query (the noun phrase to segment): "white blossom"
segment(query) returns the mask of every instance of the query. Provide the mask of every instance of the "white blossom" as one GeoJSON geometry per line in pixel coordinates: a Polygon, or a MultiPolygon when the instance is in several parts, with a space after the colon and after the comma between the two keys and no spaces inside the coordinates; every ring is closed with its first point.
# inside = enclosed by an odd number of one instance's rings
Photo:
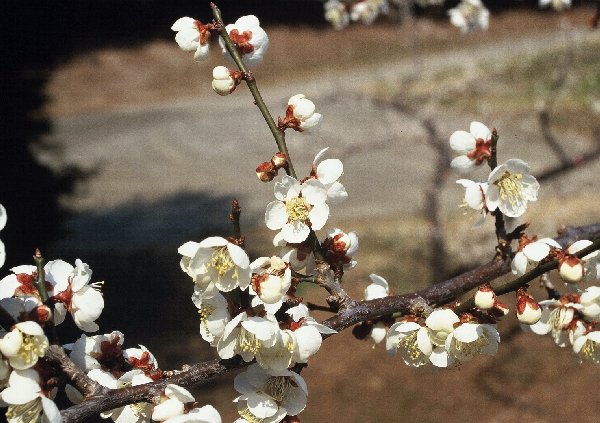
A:
{"type": "Polygon", "coordinates": [[[520,242],[519,249],[515,255],[511,263],[511,269],[513,274],[520,276],[524,274],[548,256],[552,248],[562,249],[562,247],[554,240],[550,238],[544,238],[530,243],[527,239],[526,243],[520,242]]]}
{"type": "Polygon", "coordinates": [[[314,129],[319,125],[322,119],[322,115],[315,112],[315,105],[311,100],[307,99],[305,95],[301,94],[298,94],[291,97],[288,101],[288,107],[286,111],[286,116],[285,121],[288,127],[301,132],[314,129]]]}
{"type": "Polygon", "coordinates": [[[241,394],[233,401],[237,403],[239,416],[251,422],[272,423],[281,421],[287,415],[296,415],[303,411],[306,405],[308,392],[306,384],[302,377],[297,373],[285,370],[280,372],[270,372],[253,363],[246,371],[237,375],[234,381],[234,387],[241,394]]]}
{"type": "Polygon", "coordinates": [[[209,405],[204,406],[199,408],[195,408],[191,410],[186,414],[178,416],[172,417],[164,421],[163,423],[221,423],[222,421],[221,417],[217,410],[213,406],[209,405]]]}
{"type": "Polygon", "coordinates": [[[324,13],[325,20],[329,22],[336,30],[341,30],[348,26],[350,22],[350,15],[344,3],[337,0],[329,0],[324,3],[324,13]]]}
{"type": "Polygon", "coordinates": [[[277,200],[268,204],[265,216],[265,222],[268,228],[274,230],[281,230],[281,236],[287,243],[300,243],[306,240],[311,230],[320,230],[325,224],[329,215],[329,207],[326,203],[327,197],[327,188],[316,179],[310,179],[302,184],[295,179],[286,175],[281,181],[276,183],[274,189],[277,200]]]}
{"type": "Polygon", "coordinates": [[[451,24],[459,28],[463,32],[468,32],[478,30],[487,30],[489,23],[489,11],[480,0],[463,0],[454,8],[448,10],[451,24]]]}
{"type": "Polygon", "coordinates": [[[324,252],[325,260],[331,265],[343,265],[344,270],[351,270],[356,266],[357,262],[352,256],[357,252],[359,244],[357,232],[343,232],[341,229],[335,228],[327,232],[326,238],[322,241],[322,248],[324,252]]]}
{"type": "Polygon", "coordinates": [[[0,351],[3,356],[7,358],[11,367],[18,370],[24,370],[32,367],[37,363],[39,358],[44,356],[49,346],[49,341],[40,325],[32,321],[23,321],[15,324],[12,330],[4,335],[0,342],[0,351]]]}
{"type": "Polygon", "coordinates": [[[78,367],[86,372],[93,369],[113,370],[113,366],[122,363],[123,357],[122,345],[124,341],[124,335],[118,331],[114,331],[108,334],[89,336],[82,334],[78,340],[73,344],[66,344],[65,348],[71,350],[69,357],[78,367]]]}
{"type": "Polygon", "coordinates": [[[60,423],[62,420],[59,409],[50,397],[53,393],[43,391],[40,385],[41,381],[38,372],[32,369],[14,370],[10,375],[8,382],[8,386],[0,393],[0,397],[4,403],[8,405],[8,409],[6,413],[6,418],[9,423],[31,423],[44,421],[46,423],[60,423]]]}
{"type": "Polygon", "coordinates": [[[573,255],[593,244],[592,241],[586,240],[578,240],[569,246],[566,250],[566,256],[564,260],[560,260],[559,271],[560,274],[563,279],[568,282],[578,282],[582,280],[595,280],[600,278],[600,251],[596,250],[585,256],[580,259],[573,255]]]}
{"type": "Polygon", "coordinates": [[[447,352],[458,360],[462,362],[470,360],[477,354],[492,355],[496,354],[500,340],[500,337],[495,325],[469,322],[461,324],[453,330],[446,339],[445,345],[447,352]]]}
{"type": "Polygon", "coordinates": [[[539,7],[546,7],[551,6],[556,10],[561,11],[559,10],[567,9],[571,7],[571,0],[539,0],[539,7]]]}
{"type": "Polygon", "coordinates": [[[481,286],[474,295],[474,299],[475,305],[478,309],[483,310],[488,310],[493,308],[496,301],[496,296],[493,289],[488,283],[487,285],[481,286]]]}
{"type": "Polygon", "coordinates": [[[388,13],[389,7],[387,0],[363,0],[353,3],[350,14],[351,21],[360,21],[364,24],[369,25],[375,21],[379,15],[388,13]]]}
{"type": "Polygon", "coordinates": [[[461,172],[467,172],[480,165],[486,162],[491,155],[491,143],[492,133],[486,125],[475,121],[470,123],[470,132],[462,131],[456,131],[451,135],[449,140],[451,148],[461,155],[453,159],[451,163],[452,167],[461,172]]]}
{"type": "Polygon", "coordinates": [[[238,354],[247,362],[253,360],[260,349],[272,347],[277,341],[280,329],[277,320],[271,315],[267,314],[263,317],[255,316],[248,316],[247,312],[242,312],[229,321],[225,327],[223,334],[217,345],[217,352],[222,359],[228,359],[238,354]]]}
{"type": "Polygon", "coordinates": [[[252,281],[251,286],[255,294],[266,304],[273,304],[282,301],[291,286],[291,269],[288,263],[279,257],[274,256],[272,257],[261,257],[252,262],[250,266],[254,273],[252,277],[252,281]]]}
{"type": "Polygon", "coordinates": [[[207,299],[203,299],[195,293],[192,299],[198,310],[200,321],[200,334],[205,341],[209,342],[211,346],[215,347],[225,331],[226,324],[231,320],[227,301],[223,295],[217,294],[213,297],[207,299]]]}
{"type": "Polygon", "coordinates": [[[580,303],[582,307],[581,311],[585,317],[591,320],[596,320],[600,319],[600,286],[590,286],[584,290],[580,297],[580,303]]]}
{"type": "Polygon", "coordinates": [[[528,201],[536,201],[539,188],[539,184],[535,178],[529,174],[529,166],[524,161],[517,159],[510,159],[505,163],[496,167],[490,174],[488,178],[488,189],[485,194],[486,196],[486,207],[491,211],[498,209],[505,215],[509,217],[520,217],[526,210],[528,201]]]}
{"type": "Polygon", "coordinates": [[[413,367],[419,367],[425,365],[430,362],[429,358],[433,350],[433,345],[430,340],[427,328],[422,326],[414,321],[403,321],[395,323],[391,326],[387,334],[386,347],[388,354],[395,355],[398,350],[406,364],[413,367]]]}
{"type": "Polygon", "coordinates": [[[477,218],[474,223],[474,227],[483,224],[488,211],[485,200],[485,193],[488,188],[488,183],[482,183],[473,181],[466,179],[461,179],[456,181],[456,183],[462,185],[465,189],[465,193],[463,207],[467,207],[477,212],[477,218]]]}
{"type": "Polygon", "coordinates": [[[220,95],[223,96],[227,95],[233,92],[236,86],[235,80],[231,75],[230,71],[227,67],[223,66],[218,66],[213,69],[212,75],[213,75],[212,87],[215,92],[220,95]]]}
{"type": "Polygon", "coordinates": [[[152,413],[152,420],[157,421],[165,421],[184,414],[185,410],[185,404],[194,402],[196,400],[191,393],[184,388],[174,384],[168,384],[165,389],[164,393],[164,397],[159,404],[154,407],[152,413]]]}
{"type": "Polygon", "coordinates": [[[171,29],[177,32],[175,39],[180,48],[185,51],[193,51],[195,60],[199,61],[208,57],[209,49],[209,42],[210,33],[207,27],[199,21],[189,17],[181,17],[172,25],[171,29]]]}
{"type": "Polygon", "coordinates": [[[247,288],[250,282],[251,272],[249,258],[243,249],[221,237],[209,237],[199,243],[190,241],[179,247],[178,252],[183,256],[180,264],[183,270],[197,283],[207,276],[207,283],[212,282],[217,289],[224,292],[228,292],[238,287],[243,290],[247,288]]]}
{"type": "MultiPolygon", "coordinates": [[[[40,305],[42,302],[39,293],[35,285],[35,281],[37,277],[37,267],[30,265],[20,265],[10,269],[13,273],[4,277],[0,281],[0,299],[10,298],[14,296],[19,297],[31,297],[36,299],[40,305]]],[[[47,282],[46,287],[50,294],[52,291],[52,285],[47,282]]]]}
{"type": "Polygon", "coordinates": [[[430,347],[429,359],[432,364],[437,367],[450,367],[454,362],[454,356],[448,354],[446,347],[446,341],[448,337],[454,330],[454,325],[459,322],[459,318],[451,309],[436,309],[428,316],[425,322],[427,329],[428,340],[421,339],[419,347],[426,352],[430,347]],[[426,345],[427,341],[432,345],[430,346],[426,345]]]}
{"type": "Polygon", "coordinates": [[[523,329],[539,335],[551,334],[556,344],[561,347],[564,347],[570,343],[569,336],[569,329],[575,317],[575,311],[581,308],[581,305],[570,302],[563,302],[551,299],[538,302],[542,309],[542,314],[540,320],[536,323],[532,325],[522,325],[523,329]]]}
{"type": "Polygon", "coordinates": [[[576,339],[573,344],[573,350],[580,360],[591,360],[595,365],[600,365],[600,331],[593,331],[589,333],[581,336],[576,339]]]}
{"type": "Polygon", "coordinates": [[[324,159],[325,155],[329,148],[327,147],[318,152],[313,160],[311,172],[311,176],[321,182],[327,191],[327,201],[332,204],[338,204],[346,200],[348,196],[345,188],[338,180],[342,175],[344,170],[343,163],[338,159],[324,159]]]}
{"type": "MultiPolygon", "coordinates": [[[[230,24],[225,27],[231,40],[237,48],[247,66],[253,68],[261,63],[269,45],[269,40],[267,34],[261,26],[257,17],[253,15],[247,15],[239,18],[234,24],[230,24]]],[[[227,51],[224,43],[220,37],[219,42],[222,48],[225,58],[233,63],[233,60],[227,51]]]]}
{"type": "Polygon", "coordinates": [[[102,283],[90,283],[92,271],[87,264],[78,259],[75,262],[75,267],[61,260],[49,261],[44,268],[47,281],[54,285],[54,293],[53,297],[56,301],[54,316],[54,323],[57,325],[63,322],[67,312],[71,313],[74,321],[79,328],[87,332],[95,332],[100,328],[95,322],[102,312],[104,305],[103,295],[99,291],[102,283]]]}

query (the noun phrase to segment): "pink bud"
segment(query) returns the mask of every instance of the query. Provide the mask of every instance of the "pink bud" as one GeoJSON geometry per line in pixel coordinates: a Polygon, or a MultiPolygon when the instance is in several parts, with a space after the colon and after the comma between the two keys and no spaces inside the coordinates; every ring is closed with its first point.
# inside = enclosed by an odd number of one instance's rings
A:
{"type": "Polygon", "coordinates": [[[270,162],[263,162],[256,168],[256,172],[257,176],[261,181],[266,182],[272,181],[276,177],[278,173],[278,169],[274,167],[274,165],[270,162]]]}

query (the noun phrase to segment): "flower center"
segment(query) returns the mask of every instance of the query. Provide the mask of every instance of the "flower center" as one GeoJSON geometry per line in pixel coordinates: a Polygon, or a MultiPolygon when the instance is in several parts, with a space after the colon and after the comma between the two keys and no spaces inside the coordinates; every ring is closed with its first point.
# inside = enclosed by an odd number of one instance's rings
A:
{"type": "Polygon", "coordinates": [[[557,333],[566,328],[570,324],[573,319],[573,312],[570,308],[564,307],[559,307],[551,311],[550,315],[549,320],[553,333],[557,333]]]}
{"type": "Polygon", "coordinates": [[[598,354],[596,353],[597,347],[597,343],[589,339],[586,340],[586,341],[579,352],[579,354],[582,358],[587,359],[592,359],[598,354]]]}
{"type": "Polygon", "coordinates": [[[403,349],[408,357],[413,361],[419,361],[426,357],[423,353],[419,348],[417,342],[417,330],[398,340],[398,347],[403,349]]]}
{"type": "Polygon", "coordinates": [[[239,346],[242,351],[246,352],[250,352],[256,354],[260,348],[261,344],[254,334],[253,334],[242,327],[240,332],[239,339],[239,346]]]}
{"type": "Polygon", "coordinates": [[[208,329],[208,319],[214,311],[215,307],[211,305],[207,304],[202,304],[200,309],[198,311],[199,316],[201,324],[202,325],[203,325],[207,332],[211,332],[208,329]]]}
{"type": "Polygon", "coordinates": [[[454,337],[455,350],[465,356],[471,357],[482,352],[484,348],[490,344],[489,332],[484,328],[482,333],[475,341],[467,343],[458,340],[454,337]]]}
{"type": "Polygon", "coordinates": [[[498,186],[500,193],[500,198],[504,201],[508,201],[512,206],[516,206],[520,202],[523,200],[523,185],[522,183],[523,175],[519,173],[515,173],[505,172],[501,178],[494,183],[498,186]]]}
{"type": "Polygon", "coordinates": [[[250,423],[261,423],[265,421],[267,419],[263,419],[259,418],[252,414],[252,413],[247,407],[241,410],[238,410],[238,414],[245,420],[250,423]]]}
{"type": "Polygon", "coordinates": [[[41,421],[42,404],[41,400],[38,398],[25,404],[17,405],[10,405],[7,410],[6,415],[7,420],[12,422],[19,423],[36,423],[41,421]]]}
{"type": "Polygon", "coordinates": [[[286,210],[288,218],[288,223],[292,223],[296,221],[307,221],[310,209],[310,205],[305,202],[304,198],[300,197],[294,197],[285,202],[286,210]]]}
{"type": "Polygon", "coordinates": [[[236,46],[238,50],[241,54],[248,54],[254,51],[254,46],[250,42],[252,35],[252,31],[244,31],[240,34],[239,30],[233,28],[229,34],[231,40],[236,46]]]}
{"type": "Polygon", "coordinates": [[[209,267],[213,268],[217,272],[220,278],[222,277],[228,272],[235,267],[235,265],[226,247],[219,247],[221,248],[216,248],[212,255],[209,263],[209,267]]]}
{"type": "Polygon", "coordinates": [[[294,387],[293,383],[289,377],[281,376],[273,376],[268,378],[263,388],[263,392],[275,399],[278,403],[282,403],[286,401],[289,397],[294,387]]]}
{"type": "Polygon", "coordinates": [[[35,358],[39,357],[44,356],[47,346],[46,347],[42,344],[38,344],[34,336],[25,334],[23,332],[23,337],[22,344],[17,355],[22,358],[25,364],[29,364],[33,362],[35,358]]]}
{"type": "Polygon", "coordinates": [[[478,166],[484,161],[491,157],[491,141],[485,141],[482,139],[477,139],[475,148],[467,154],[467,157],[475,161],[478,166]]]}

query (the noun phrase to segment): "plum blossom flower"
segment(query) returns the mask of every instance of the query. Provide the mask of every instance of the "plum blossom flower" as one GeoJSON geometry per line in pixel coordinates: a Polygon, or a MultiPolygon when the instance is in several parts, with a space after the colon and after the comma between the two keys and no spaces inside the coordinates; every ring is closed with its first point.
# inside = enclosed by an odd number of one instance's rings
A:
{"type": "Polygon", "coordinates": [[[221,417],[219,413],[213,406],[209,405],[204,406],[199,408],[195,408],[191,410],[186,414],[181,415],[172,417],[164,421],[163,423],[221,423],[222,421],[221,417]]]}
{"type": "Polygon", "coordinates": [[[388,354],[394,355],[399,351],[404,362],[408,365],[414,367],[419,367],[425,365],[430,362],[429,357],[432,351],[432,344],[428,334],[428,329],[422,326],[413,320],[405,320],[393,324],[388,331],[386,341],[386,347],[388,354]]]}
{"type": "Polygon", "coordinates": [[[466,179],[461,179],[456,181],[456,183],[462,185],[465,189],[465,193],[463,207],[467,207],[477,212],[478,217],[474,224],[475,227],[483,224],[488,211],[485,200],[485,193],[488,188],[488,184],[473,181],[466,179]]]}
{"type": "Polygon", "coordinates": [[[344,186],[338,181],[343,173],[343,163],[338,159],[323,159],[329,148],[327,147],[318,152],[313,161],[310,176],[316,179],[324,185],[327,191],[327,200],[329,203],[336,204],[340,203],[346,200],[348,196],[344,186]]]}
{"type": "Polygon", "coordinates": [[[564,9],[567,9],[571,7],[571,0],[539,0],[539,7],[545,7],[552,6],[554,10],[560,11],[564,9]]]}
{"type": "Polygon", "coordinates": [[[225,327],[223,334],[217,345],[217,351],[221,359],[228,359],[238,354],[247,362],[252,361],[260,349],[272,347],[277,341],[277,337],[280,331],[278,323],[274,316],[266,313],[264,317],[254,316],[249,316],[246,312],[242,312],[229,321],[225,327]]]}
{"type": "Polygon", "coordinates": [[[329,0],[324,3],[324,13],[325,20],[329,22],[336,30],[340,30],[348,26],[350,22],[350,15],[347,10],[346,5],[338,0],[329,0]]]}
{"type": "Polygon", "coordinates": [[[537,264],[548,256],[552,248],[561,249],[562,247],[554,240],[550,238],[543,238],[539,240],[532,239],[522,236],[519,240],[519,248],[512,261],[511,264],[512,273],[519,276],[524,274],[533,267],[537,266],[537,264]]]}
{"type": "Polygon", "coordinates": [[[200,334],[205,341],[209,342],[211,346],[215,347],[222,336],[224,332],[226,325],[230,320],[230,315],[227,301],[224,296],[219,293],[212,297],[204,299],[195,293],[192,299],[197,308],[200,319],[200,334]]]}
{"type": "Polygon", "coordinates": [[[280,231],[273,239],[273,245],[283,247],[279,254],[282,257],[284,261],[288,262],[293,270],[298,272],[302,272],[306,274],[313,274],[315,270],[316,265],[313,252],[309,245],[301,244],[288,244],[283,238],[283,237],[280,231]]]}
{"type": "Polygon", "coordinates": [[[27,369],[23,370],[14,370],[10,375],[8,382],[8,386],[0,393],[0,397],[5,404],[9,404],[6,414],[7,421],[12,423],[29,422],[36,422],[43,421],[47,423],[58,423],[62,422],[60,412],[53,400],[49,398],[53,392],[47,392],[42,388],[39,373],[33,369],[27,369]]]}
{"type": "Polygon", "coordinates": [[[518,319],[521,323],[530,325],[535,324],[541,319],[542,315],[542,310],[540,306],[536,300],[529,294],[528,294],[524,288],[518,288],[516,295],[517,299],[516,304],[516,314],[518,319]]]}
{"type": "Polygon", "coordinates": [[[488,177],[488,189],[485,194],[486,196],[486,207],[491,211],[498,209],[505,215],[509,217],[520,217],[526,210],[528,201],[536,201],[539,188],[539,184],[534,176],[529,174],[529,166],[524,161],[517,159],[510,159],[505,163],[496,167],[488,177]]]}
{"type": "Polygon", "coordinates": [[[368,25],[372,24],[380,14],[386,14],[389,10],[389,5],[387,0],[363,0],[353,4],[350,14],[351,21],[361,21],[363,24],[368,25]]]}
{"type": "Polygon", "coordinates": [[[190,241],[179,247],[178,252],[183,256],[180,264],[183,270],[197,282],[205,277],[219,290],[227,293],[238,287],[243,290],[247,288],[250,282],[251,272],[249,258],[243,249],[221,237],[209,237],[199,243],[190,241]]]}
{"type": "Polygon", "coordinates": [[[454,8],[448,10],[451,24],[459,28],[463,33],[478,30],[487,30],[489,23],[489,10],[484,5],[481,0],[463,0],[454,8]]]}
{"type": "Polygon", "coordinates": [[[305,381],[299,374],[286,370],[279,372],[271,372],[262,368],[256,364],[251,364],[246,371],[237,375],[234,381],[234,387],[241,395],[234,400],[237,404],[239,416],[251,422],[273,423],[281,421],[287,415],[296,415],[303,411],[306,405],[308,392],[305,381]]]}
{"type": "Polygon", "coordinates": [[[63,322],[67,311],[71,313],[74,321],[79,328],[87,332],[95,332],[100,328],[95,322],[102,312],[104,305],[103,295],[99,291],[102,283],[90,283],[92,272],[88,265],[77,258],[75,267],[61,260],[56,260],[48,262],[45,267],[46,279],[54,285],[54,300],[56,301],[54,317],[54,323],[57,325],[63,322]]]}
{"type": "Polygon", "coordinates": [[[322,248],[325,253],[325,260],[332,266],[343,266],[344,270],[351,270],[356,266],[357,261],[353,259],[353,255],[357,250],[359,245],[357,232],[344,232],[337,228],[328,231],[326,238],[322,243],[322,248]]]}
{"type": "MultiPolygon", "coordinates": [[[[37,278],[37,267],[30,265],[20,265],[10,269],[13,273],[5,277],[0,280],[0,299],[10,298],[14,296],[23,298],[30,297],[35,298],[40,305],[42,302],[39,293],[35,285],[35,281],[37,278]]],[[[50,293],[53,288],[52,284],[46,282],[46,288],[50,293]]]]}
{"type": "MultiPolygon", "coordinates": [[[[0,205],[0,230],[2,230],[6,225],[7,219],[7,215],[5,207],[1,204],[0,205]]],[[[5,247],[4,243],[0,240],[0,268],[4,265],[6,257],[6,254],[5,247]]]]}
{"type": "Polygon", "coordinates": [[[576,283],[584,279],[588,280],[600,278],[600,267],[599,256],[600,252],[597,250],[589,254],[582,258],[578,258],[575,254],[593,243],[588,240],[578,240],[571,245],[564,251],[563,255],[559,257],[559,273],[561,277],[565,282],[576,283]]]}
{"type": "Polygon", "coordinates": [[[482,324],[474,322],[467,322],[461,324],[452,331],[448,336],[445,343],[446,349],[453,357],[462,362],[471,360],[476,354],[495,355],[500,341],[500,337],[495,325],[489,324],[482,324]]]}
{"type": "Polygon", "coordinates": [[[154,355],[143,345],[139,345],[140,348],[129,348],[123,351],[123,356],[126,362],[132,367],[143,371],[145,375],[154,380],[160,377],[162,373],[159,369],[158,363],[154,355]]]}
{"type": "Polygon", "coordinates": [[[295,131],[302,132],[314,129],[319,125],[322,119],[322,115],[315,112],[315,105],[311,100],[307,99],[305,95],[302,94],[298,94],[291,97],[288,101],[285,118],[279,117],[278,120],[278,126],[280,130],[284,130],[288,128],[294,129],[295,131]]]}
{"type": "Polygon", "coordinates": [[[261,257],[252,262],[250,266],[254,273],[252,277],[251,287],[261,301],[267,304],[274,304],[282,300],[291,286],[291,269],[289,264],[279,257],[274,256],[272,257],[261,257]]]}
{"type": "Polygon", "coordinates": [[[452,149],[461,154],[452,160],[451,166],[457,170],[464,173],[469,171],[487,161],[491,155],[491,143],[492,133],[486,125],[475,121],[470,123],[470,132],[462,131],[455,131],[450,137],[450,145],[452,149]]]}
{"type": "MultiPolygon", "coordinates": [[[[253,68],[261,63],[269,45],[269,39],[267,34],[261,26],[257,17],[253,15],[243,16],[236,20],[235,24],[230,24],[225,27],[231,40],[238,50],[247,66],[253,68]]],[[[219,40],[225,58],[233,63],[233,60],[227,51],[224,43],[220,37],[219,40]]]]}
{"type": "Polygon", "coordinates": [[[436,309],[428,316],[425,322],[427,329],[428,340],[424,339],[417,339],[423,352],[428,352],[430,362],[437,367],[448,367],[452,365],[454,361],[454,356],[448,354],[446,347],[446,341],[448,337],[454,330],[454,325],[460,321],[459,317],[451,309],[436,309]],[[429,346],[427,343],[429,340],[429,346]]]}
{"type": "Polygon", "coordinates": [[[194,51],[194,60],[199,61],[206,59],[208,57],[209,49],[210,25],[205,25],[199,21],[189,17],[181,17],[172,25],[171,29],[177,32],[175,39],[180,48],[185,51],[194,51]]]}
{"type": "Polygon", "coordinates": [[[542,308],[542,314],[540,320],[536,323],[532,325],[522,325],[523,329],[539,335],[545,335],[550,333],[558,347],[563,347],[569,344],[569,331],[572,325],[576,320],[575,312],[583,307],[579,304],[571,302],[566,299],[556,300],[552,299],[548,300],[540,301],[539,304],[542,308]]]}
{"type": "MultiPolygon", "coordinates": [[[[87,373],[89,377],[103,386],[112,389],[121,389],[130,386],[136,386],[152,382],[152,379],[148,377],[140,370],[134,370],[127,372],[117,378],[111,373],[98,369],[94,369],[87,373]]],[[[142,402],[142,403],[131,404],[126,406],[104,412],[100,414],[102,418],[111,418],[116,422],[136,423],[149,422],[153,408],[151,404],[142,402]]]]}
{"type": "Polygon", "coordinates": [[[277,200],[268,204],[265,216],[265,222],[268,228],[274,230],[281,230],[282,238],[289,243],[302,243],[308,236],[311,229],[318,230],[324,226],[329,216],[329,207],[326,203],[327,197],[327,189],[322,183],[315,179],[310,179],[302,184],[292,177],[285,175],[281,181],[276,183],[274,189],[277,200]]]}
{"type": "MultiPolygon", "coordinates": [[[[370,283],[364,291],[364,296],[365,300],[370,300],[385,297],[389,295],[389,286],[386,280],[380,276],[372,273],[369,277],[373,283],[370,283]]],[[[387,328],[384,321],[376,321],[371,326],[370,331],[367,336],[370,338],[375,345],[381,342],[386,338],[387,328]]]]}
{"type": "Polygon", "coordinates": [[[600,365],[600,331],[592,331],[575,339],[573,343],[573,350],[578,357],[580,361],[587,360],[591,360],[595,365],[600,365]]]}
{"type": "Polygon", "coordinates": [[[167,420],[177,416],[183,415],[185,411],[185,404],[194,402],[196,400],[191,393],[184,388],[174,384],[168,384],[165,389],[164,396],[159,404],[155,406],[152,412],[152,420],[157,421],[167,421],[167,420]]]}
{"type": "Polygon", "coordinates": [[[223,66],[218,66],[213,69],[212,75],[213,75],[212,87],[215,92],[221,96],[225,96],[231,93],[235,90],[236,86],[236,80],[232,77],[231,72],[227,67],[223,66]]]}
{"type": "Polygon", "coordinates": [[[86,372],[93,369],[100,369],[110,371],[121,370],[125,363],[125,358],[123,352],[122,345],[124,341],[124,335],[118,331],[114,331],[108,334],[89,336],[82,334],[78,340],[73,344],[66,344],[65,348],[71,350],[69,357],[78,367],[86,372]]]}
{"type": "Polygon", "coordinates": [[[24,370],[32,367],[37,363],[39,358],[44,356],[49,346],[49,341],[40,325],[34,321],[17,322],[11,331],[5,334],[0,341],[0,351],[4,357],[8,359],[10,366],[18,370],[24,370]]]}
{"type": "Polygon", "coordinates": [[[490,284],[486,284],[478,288],[478,289],[474,296],[474,301],[477,308],[481,310],[488,310],[493,308],[496,301],[496,296],[494,290],[490,284]]]}
{"type": "Polygon", "coordinates": [[[589,319],[594,320],[600,319],[600,286],[590,286],[584,290],[581,294],[580,299],[580,303],[582,307],[581,311],[583,315],[589,319]]]}

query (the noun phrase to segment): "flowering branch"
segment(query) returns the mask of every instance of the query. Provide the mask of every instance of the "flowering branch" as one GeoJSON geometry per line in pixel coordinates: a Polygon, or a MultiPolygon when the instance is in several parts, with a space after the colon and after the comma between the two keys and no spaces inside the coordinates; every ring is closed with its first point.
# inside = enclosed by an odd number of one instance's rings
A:
{"type": "Polygon", "coordinates": [[[296,178],[296,174],[290,157],[285,139],[284,132],[280,131],[277,126],[262,97],[253,74],[248,69],[244,63],[235,45],[231,40],[223,22],[220,9],[215,4],[211,2],[210,6],[214,17],[218,25],[216,26],[219,35],[225,44],[226,49],[233,59],[241,72],[243,72],[244,78],[257,106],[266,122],[275,140],[280,152],[285,153],[288,158],[288,165],[286,170],[290,176],[296,178]]]}
{"type": "Polygon", "coordinates": [[[44,266],[45,262],[43,258],[39,249],[36,249],[33,258],[35,264],[37,268],[37,277],[34,282],[35,286],[38,291],[40,298],[42,302],[46,302],[49,298],[45,284],[45,275],[44,266]]]}
{"type": "Polygon", "coordinates": [[[89,378],[86,373],[76,366],[73,362],[67,355],[62,347],[57,345],[51,345],[45,353],[44,360],[59,367],[62,371],[75,386],[84,396],[86,398],[103,395],[106,395],[109,389],[102,386],[95,381],[89,378]]]}

